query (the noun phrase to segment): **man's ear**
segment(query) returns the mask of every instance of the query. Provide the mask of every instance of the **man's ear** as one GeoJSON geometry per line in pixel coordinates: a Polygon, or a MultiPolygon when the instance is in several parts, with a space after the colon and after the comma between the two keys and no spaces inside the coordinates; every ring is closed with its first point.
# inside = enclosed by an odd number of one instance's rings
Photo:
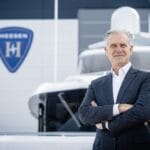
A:
{"type": "Polygon", "coordinates": [[[105,54],[107,55],[107,49],[108,48],[104,47],[105,54]]]}
{"type": "Polygon", "coordinates": [[[132,53],[133,49],[133,45],[131,45],[130,50],[132,53]]]}

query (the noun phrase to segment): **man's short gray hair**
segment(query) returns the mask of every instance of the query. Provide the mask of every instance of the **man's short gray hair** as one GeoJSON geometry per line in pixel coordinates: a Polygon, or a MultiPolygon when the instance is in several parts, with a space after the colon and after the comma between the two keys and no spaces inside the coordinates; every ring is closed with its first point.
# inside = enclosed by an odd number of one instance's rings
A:
{"type": "Polygon", "coordinates": [[[107,44],[107,39],[108,39],[110,35],[115,34],[122,33],[120,34],[125,34],[127,37],[129,41],[129,44],[132,44],[133,39],[133,35],[129,32],[125,30],[110,30],[108,31],[107,31],[104,37],[105,44],[106,42],[107,44]]]}

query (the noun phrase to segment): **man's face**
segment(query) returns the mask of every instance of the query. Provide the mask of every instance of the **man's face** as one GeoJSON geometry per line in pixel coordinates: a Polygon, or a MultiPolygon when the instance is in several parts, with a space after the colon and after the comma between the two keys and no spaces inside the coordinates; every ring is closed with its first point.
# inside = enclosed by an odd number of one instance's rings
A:
{"type": "Polygon", "coordinates": [[[133,46],[129,44],[129,43],[128,39],[126,35],[122,33],[115,33],[113,34],[108,37],[105,49],[106,54],[110,61],[113,67],[117,66],[120,67],[121,67],[128,63],[132,52],[133,46]]]}

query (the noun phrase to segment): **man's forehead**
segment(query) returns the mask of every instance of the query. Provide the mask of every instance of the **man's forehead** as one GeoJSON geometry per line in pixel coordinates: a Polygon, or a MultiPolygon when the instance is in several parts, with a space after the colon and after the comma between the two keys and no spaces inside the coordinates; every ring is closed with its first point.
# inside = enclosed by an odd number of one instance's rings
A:
{"type": "Polygon", "coordinates": [[[107,43],[111,44],[114,43],[128,43],[129,39],[128,38],[125,34],[117,33],[113,33],[115,34],[110,35],[107,40],[107,43]]]}

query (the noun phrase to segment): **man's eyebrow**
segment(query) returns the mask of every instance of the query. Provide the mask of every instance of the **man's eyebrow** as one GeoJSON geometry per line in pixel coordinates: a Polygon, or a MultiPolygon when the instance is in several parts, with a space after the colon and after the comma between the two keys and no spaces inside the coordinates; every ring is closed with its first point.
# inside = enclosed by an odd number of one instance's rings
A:
{"type": "Polygon", "coordinates": [[[118,44],[115,43],[111,43],[110,46],[114,46],[118,44]]]}

